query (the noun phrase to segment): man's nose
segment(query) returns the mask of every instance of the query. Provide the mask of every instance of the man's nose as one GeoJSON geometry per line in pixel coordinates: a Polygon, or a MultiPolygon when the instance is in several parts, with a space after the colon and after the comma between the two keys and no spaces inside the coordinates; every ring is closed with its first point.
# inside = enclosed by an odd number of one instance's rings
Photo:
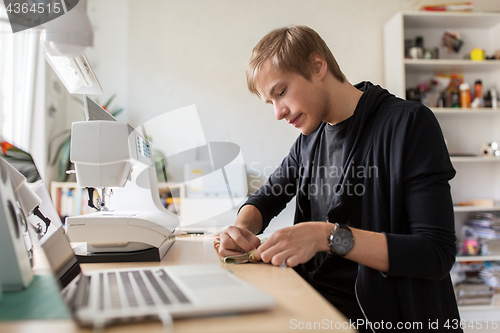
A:
{"type": "Polygon", "coordinates": [[[275,103],[274,106],[275,116],[277,120],[282,120],[289,112],[288,108],[280,103],[275,103]]]}

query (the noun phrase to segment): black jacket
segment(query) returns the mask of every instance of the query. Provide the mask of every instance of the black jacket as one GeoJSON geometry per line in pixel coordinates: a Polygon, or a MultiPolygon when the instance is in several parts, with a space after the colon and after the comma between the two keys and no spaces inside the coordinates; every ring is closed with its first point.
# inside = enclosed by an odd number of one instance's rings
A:
{"type": "MultiPolygon", "coordinates": [[[[455,260],[456,242],[453,207],[450,192],[449,181],[455,175],[440,127],[433,113],[422,104],[401,100],[383,89],[368,82],[364,82],[355,86],[364,92],[351,118],[343,149],[343,172],[327,218],[332,222],[348,223],[352,226],[366,230],[385,233],[387,237],[389,257],[389,268],[387,275],[363,265],[359,265],[354,289],[361,308],[368,320],[376,324],[391,322],[393,331],[398,323],[413,323],[418,331],[432,331],[428,324],[438,322],[440,330],[448,330],[444,325],[453,328],[459,315],[449,272],[455,260]]],[[[316,131],[308,136],[300,135],[281,165],[270,177],[267,183],[245,202],[257,207],[263,215],[265,229],[271,219],[281,211],[292,197],[296,195],[295,223],[310,221],[310,215],[307,190],[314,167],[313,161],[326,124],[322,123],[316,131]],[[288,186],[287,191],[276,192],[277,185],[288,186]]],[[[323,253],[319,253],[309,262],[296,268],[314,287],[328,298],[328,286],[335,284],[336,275],[331,273],[340,260],[348,260],[323,253]]]]}

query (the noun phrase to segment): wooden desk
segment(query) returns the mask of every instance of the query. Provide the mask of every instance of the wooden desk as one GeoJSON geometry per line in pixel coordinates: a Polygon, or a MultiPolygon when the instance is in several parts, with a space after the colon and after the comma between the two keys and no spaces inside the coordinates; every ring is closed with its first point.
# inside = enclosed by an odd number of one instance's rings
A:
{"type": "MultiPolygon", "coordinates": [[[[300,330],[298,325],[309,332],[315,330],[306,328],[308,323],[313,326],[316,321],[316,330],[320,331],[335,329],[335,325],[346,321],[345,317],[332,306],[291,268],[277,267],[267,264],[253,264],[231,265],[221,263],[213,247],[213,237],[200,236],[190,237],[177,237],[172,247],[160,263],[131,263],[85,264],[81,267],[85,271],[108,268],[174,265],[199,264],[218,264],[231,271],[239,277],[251,283],[273,297],[277,304],[275,308],[269,311],[234,315],[174,320],[174,332],[212,332],[216,333],[227,332],[233,333],[238,332],[284,332],[300,330]]],[[[75,323],[69,320],[56,321],[0,322],[0,332],[34,332],[38,333],[71,332],[92,332],[92,330],[79,328],[75,323]]],[[[155,332],[162,333],[162,325],[158,322],[115,326],[106,328],[105,332],[139,332],[144,333],[155,332]]],[[[348,328],[341,331],[349,332],[348,328]]],[[[349,326],[344,323],[344,328],[349,326]]]]}

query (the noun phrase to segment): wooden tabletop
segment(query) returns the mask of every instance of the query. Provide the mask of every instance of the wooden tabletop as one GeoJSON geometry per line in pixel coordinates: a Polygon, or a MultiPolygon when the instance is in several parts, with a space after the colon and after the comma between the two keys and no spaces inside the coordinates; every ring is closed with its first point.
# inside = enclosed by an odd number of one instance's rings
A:
{"type": "MultiPolygon", "coordinates": [[[[270,295],[276,300],[276,307],[268,311],[232,315],[185,319],[176,319],[173,326],[174,332],[253,332],[284,332],[295,331],[304,329],[308,331],[321,330],[330,330],[340,327],[345,321],[344,328],[349,327],[346,318],[328,302],[292,269],[285,267],[278,267],[263,263],[234,265],[221,263],[213,245],[213,238],[209,236],[178,236],[175,242],[162,261],[158,263],[125,263],[85,264],[81,266],[84,271],[113,268],[195,264],[218,264],[270,295]]],[[[73,321],[67,320],[55,321],[0,322],[0,332],[35,332],[39,333],[48,332],[91,332],[92,330],[79,328],[73,321]]],[[[104,329],[107,332],[139,332],[143,333],[156,332],[163,332],[162,325],[158,322],[115,326],[104,329]]],[[[341,331],[350,332],[347,328],[341,331]]]]}

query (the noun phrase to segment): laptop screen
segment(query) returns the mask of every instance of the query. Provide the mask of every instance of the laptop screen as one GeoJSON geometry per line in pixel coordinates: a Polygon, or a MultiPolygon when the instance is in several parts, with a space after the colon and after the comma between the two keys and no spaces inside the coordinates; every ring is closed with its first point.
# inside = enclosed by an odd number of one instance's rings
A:
{"type": "Polygon", "coordinates": [[[72,249],[62,226],[51,232],[44,237],[40,243],[45,253],[50,266],[61,287],[62,288],[66,287],[81,271],[76,257],[72,249]]]}
{"type": "Polygon", "coordinates": [[[60,217],[54,205],[47,188],[43,182],[32,156],[27,152],[5,141],[1,141],[2,152],[0,153],[0,157],[6,161],[26,177],[28,185],[31,189],[42,201],[39,207],[40,212],[50,220],[50,224],[47,228],[38,217],[31,213],[27,218],[28,222],[36,229],[40,223],[46,234],[38,234],[40,244],[44,250],[51,269],[63,288],[78,274],[80,269],[77,263],[76,257],[65,234],[60,217]]]}

